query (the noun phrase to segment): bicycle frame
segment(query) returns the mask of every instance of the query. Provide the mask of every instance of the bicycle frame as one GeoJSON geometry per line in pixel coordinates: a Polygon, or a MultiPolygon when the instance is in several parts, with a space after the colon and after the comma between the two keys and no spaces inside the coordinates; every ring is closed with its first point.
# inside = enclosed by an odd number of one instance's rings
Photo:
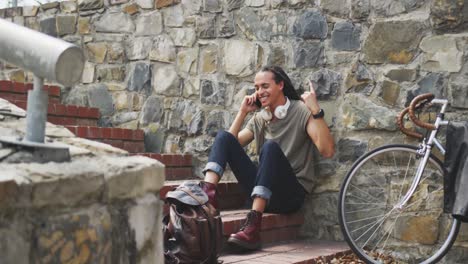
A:
{"type": "Polygon", "coordinates": [[[419,164],[416,176],[413,181],[410,188],[403,198],[395,205],[394,209],[402,209],[410,199],[414,193],[421,179],[424,170],[430,155],[432,148],[434,144],[441,152],[441,153],[445,155],[445,149],[436,137],[436,136],[441,125],[448,125],[448,121],[445,121],[444,118],[445,111],[448,104],[448,100],[444,99],[433,99],[430,103],[442,105],[435,122],[435,129],[431,131],[430,135],[427,141],[424,139],[421,144],[420,149],[418,152],[419,154],[423,155],[423,158],[419,164]]]}

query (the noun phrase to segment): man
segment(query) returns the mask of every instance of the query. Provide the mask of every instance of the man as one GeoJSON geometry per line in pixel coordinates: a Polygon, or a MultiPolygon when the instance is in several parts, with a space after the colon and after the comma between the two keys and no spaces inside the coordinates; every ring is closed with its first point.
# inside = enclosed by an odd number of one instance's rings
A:
{"type": "Polygon", "coordinates": [[[319,106],[312,83],[309,83],[310,91],[298,96],[289,78],[281,68],[276,66],[262,68],[255,76],[255,93],[244,98],[236,117],[228,132],[224,131],[218,133],[210,153],[209,160],[204,170],[205,178],[201,183],[202,188],[207,194],[212,205],[217,207],[216,192],[216,185],[219,181],[228,163],[239,183],[253,200],[252,208],[239,232],[231,235],[228,242],[247,249],[256,249],[260,247],[260,234],[262,215],[263,211],[278,213],[288,213],[296,211],[302,206],[306,193],[311,192],[314,172],[313,148],[317,148],[323,157],[329,158],[334,155],[334,141],[326,123],[323,118],[324,112],[319,106]],[[243,148],[254,140],[260,153],[258,168],[248,157],[243,148]],[[241,129],[247,115],[252,112],[260,109],[259,104],[264,109],[254,114],[245,128],[241,129]]]}

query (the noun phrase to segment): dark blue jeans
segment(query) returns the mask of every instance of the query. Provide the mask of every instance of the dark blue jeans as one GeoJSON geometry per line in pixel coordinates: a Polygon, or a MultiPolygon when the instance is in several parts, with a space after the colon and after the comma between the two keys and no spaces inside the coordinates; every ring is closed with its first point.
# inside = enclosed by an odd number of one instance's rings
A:
{"type": "Polygon", "coordinates": [[[243,188],[245,192],[253,197],[260,197],[268,200],[266,211],[276,213],[288,213],[296,211],[302,206],[306,193],[303,187],[298,181],[294,172],[289,162],[278,144],[271,140],[267,140],[262,147],[260,154],[258,168],[252,161],[238,141],[233,135],[225,131],[219,131],[216,137],[210,153],[208,162],[203,172],[210,170],[217,173],[221,178],[228,163],[239,183],[243,188]]]}

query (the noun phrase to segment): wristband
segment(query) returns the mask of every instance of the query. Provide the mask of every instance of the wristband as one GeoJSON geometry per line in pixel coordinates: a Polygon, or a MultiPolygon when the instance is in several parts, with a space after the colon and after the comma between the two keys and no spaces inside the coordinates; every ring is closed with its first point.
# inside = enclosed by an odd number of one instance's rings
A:
{"type": "Polygon", "coordinates": [[[318,113],[316,114],[312,114],[312,117],[315,119],[319,119],[324,117],[324,113],[325,114],[323,109],[320,109],[318,113]]]}

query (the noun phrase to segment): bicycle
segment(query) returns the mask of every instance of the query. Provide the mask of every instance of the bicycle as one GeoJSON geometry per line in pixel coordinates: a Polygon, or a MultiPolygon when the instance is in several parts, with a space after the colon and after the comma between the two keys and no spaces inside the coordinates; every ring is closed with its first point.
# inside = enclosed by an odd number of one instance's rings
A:
{"type": "Polygon", "coordinates": [[[449,214],[444,212],[444,187],[443,183],[444,169],[440,160],[431,152],[434,145],[445,156],[445,149],[436,137],[440,127],[448,124],[444,117],[448,101],[444,99],[435,99],[433,94],[423,94],[413,99],[409,107],[402,111],[398,117],[398,124],[403,133],[417,138],[423,141],[418,147],[405,144],[393,144],[381,146],[361,156],[352,166],[341,187],[339,198],[339,222],[345,239],[353,251],[366,263],[422,263],[426,264],[438,262],[449,250],[453,244],[459,232],[460,222],[449,214]],[[415,116],[416,111],[428,105],[440,105],[440,110],[434,123],[423,122],[415,116]],[[403,117],[408,113],[414,124],[431,132],[427,139],[418,132],[407,129],[403,126],[403,117]]]}

